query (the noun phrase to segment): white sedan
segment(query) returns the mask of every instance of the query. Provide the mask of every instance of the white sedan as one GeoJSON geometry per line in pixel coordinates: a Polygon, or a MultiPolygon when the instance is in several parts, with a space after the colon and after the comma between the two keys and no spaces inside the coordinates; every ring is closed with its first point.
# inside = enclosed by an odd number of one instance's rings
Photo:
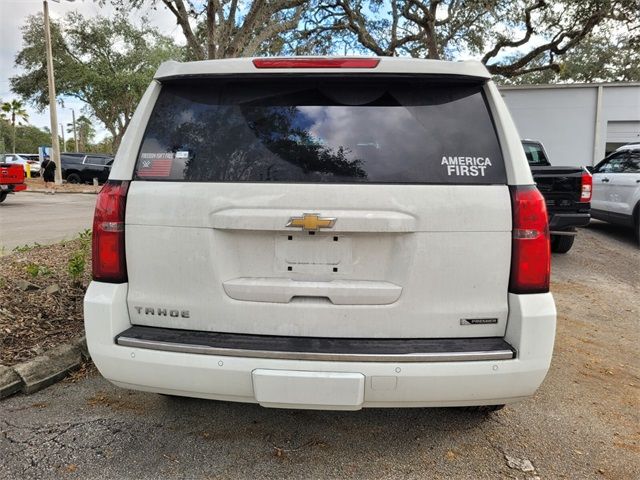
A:
{"type": "Polygon", "coordinates": [[[41,167],[40,165],[39,156],[36,154],[6,154],[4,160],[5,163],[14,164],[22,164],[26,175],[27,168],[26,164],[30,165],[31,176],[39,176],[41,167]]]}

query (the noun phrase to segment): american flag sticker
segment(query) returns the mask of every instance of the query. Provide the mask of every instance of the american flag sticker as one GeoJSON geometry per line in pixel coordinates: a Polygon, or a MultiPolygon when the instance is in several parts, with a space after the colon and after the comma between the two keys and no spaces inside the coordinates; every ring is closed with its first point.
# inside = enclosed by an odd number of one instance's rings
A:
{"type": "Polygon", "coordinates": [[[170,175],[173,162],[173,154],[142,154],[141,161],[137,173],[141,177],[169,177],[170,175]],[[171,159],[166,157],[171,156],[171,159]]]}

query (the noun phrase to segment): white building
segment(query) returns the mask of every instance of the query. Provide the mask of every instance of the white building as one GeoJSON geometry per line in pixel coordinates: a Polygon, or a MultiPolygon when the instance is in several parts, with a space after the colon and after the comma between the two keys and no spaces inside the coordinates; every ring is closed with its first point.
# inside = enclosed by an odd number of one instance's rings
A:
{"type": "Polygon", "coordinates": [[[522,138],[538,140],[543,143],[552,164],[562,166],[596,165],[606,154],[629,142],[640,142],[640,83],[603,83],[601,84],[577,84],[510,86],[501,87],[501,92],[510,110],[522,138]]]}

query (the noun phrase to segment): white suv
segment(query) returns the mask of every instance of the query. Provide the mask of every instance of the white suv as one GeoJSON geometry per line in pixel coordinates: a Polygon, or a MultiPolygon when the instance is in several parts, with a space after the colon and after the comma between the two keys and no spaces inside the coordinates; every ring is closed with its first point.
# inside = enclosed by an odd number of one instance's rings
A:
{"type": "Polygon", "coordinates": [[[535,187],[518,134],[498,90],[481,63],[389,58],[272,58],[163,63],[141,101],[119,149],[109,179],[98,198],[94,222],[92,282],[85,296],[85,324],[90,355],[104,377],[122,387],[174,395],[257,403],[269,407],[358,410],[363,407],[498,406],[532,396],[545,377],[552,356],[556,318],[554,300],[549,292],[550,254],[545,201],[535,187]]]}
{"type": "Polygon", "coordinates": [[[640,144],[623,145],[593,168],[593,176],[592,217],[601,220],[634,228],[638,240],[640,243],[640,144]]]}

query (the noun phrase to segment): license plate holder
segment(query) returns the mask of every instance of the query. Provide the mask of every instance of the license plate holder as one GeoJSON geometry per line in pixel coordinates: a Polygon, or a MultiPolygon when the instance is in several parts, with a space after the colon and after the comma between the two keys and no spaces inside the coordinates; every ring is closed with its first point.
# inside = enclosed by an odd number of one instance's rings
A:
{"type": "Polygon", "coordinates": [[[306,234],[277,235],[275,245],[276,270],[288,272],[323,274],[336,273],[351,273],[352,257],[352,245],[351,238],[335,235],[310,235],[306,234]]]}
{"type": "Polygon", "coordinates": [[[298,371],[263,369],[257,369],[252,372],[254,394],[257,402],[262,406],[276,408],[318,409],[361,410],[364,398],[365,376],[360,373],[337,372],[298,371]]]}

